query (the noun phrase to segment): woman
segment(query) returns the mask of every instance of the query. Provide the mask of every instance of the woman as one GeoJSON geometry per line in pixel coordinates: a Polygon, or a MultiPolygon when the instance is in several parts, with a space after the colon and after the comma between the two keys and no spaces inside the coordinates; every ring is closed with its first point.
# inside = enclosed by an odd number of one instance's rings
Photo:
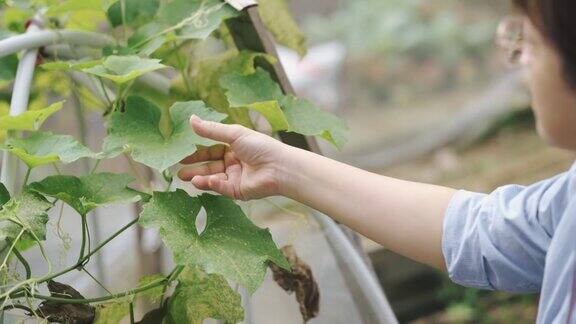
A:
{"type": "MultiPolygon", "coordinates": [[[[190,123],[197,134],[228,144],[200,151],[183,161],[187,165],[179,172],[180,178],[203,190],[211,190],[235,199],[246,200],[278,195],[289,197],[324,213],[390,249],[413,259],[447,271],[452,280],[466,286],[522,293],[541,293],[538,323],[576,323],[576,167],[555,177],[530,186],[511,185],[500,188],[490,194],[476,193],[388,178],[367,172],[305,151],[290,147],[270,137],[236,125],[225,125],[201,120],[194,116],[190,123]]],[[[507,21],[499,31],[501,44],[508,46],[512,57],[520,62],[526,71],[528,84],[533,96],[533,108],[537,119],[538,133],[552,145],[576,152],[576,0],[513,0],[518,17],[507,21]]]]}

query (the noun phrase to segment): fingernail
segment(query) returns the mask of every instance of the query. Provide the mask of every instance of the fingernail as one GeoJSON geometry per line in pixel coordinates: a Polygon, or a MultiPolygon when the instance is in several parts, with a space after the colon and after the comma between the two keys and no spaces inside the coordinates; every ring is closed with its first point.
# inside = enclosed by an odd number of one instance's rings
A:
{"type": "Polygon", "coordinates": [[[201,120],[198,116],[195,115],[192,115],[190,118],[190,122],[196,121],[194,122],[200,123],[202,122],[202,118],[201,120]]]}

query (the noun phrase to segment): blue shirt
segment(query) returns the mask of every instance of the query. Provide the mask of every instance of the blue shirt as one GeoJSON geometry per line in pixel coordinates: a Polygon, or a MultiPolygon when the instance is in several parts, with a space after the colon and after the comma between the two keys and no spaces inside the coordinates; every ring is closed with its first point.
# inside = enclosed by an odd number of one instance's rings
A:
{"type": "Polygon", "coordinates": [[[451,201],[445,215],[442,248],[450,278],[456,283],[471,287],[520,293],[541,293],[537,323],[576,323],[576,164],[570,171],[530,186],[511,185],[502,187],[489,194],[483,194],[464,191],[457,192],[451,201]]]}

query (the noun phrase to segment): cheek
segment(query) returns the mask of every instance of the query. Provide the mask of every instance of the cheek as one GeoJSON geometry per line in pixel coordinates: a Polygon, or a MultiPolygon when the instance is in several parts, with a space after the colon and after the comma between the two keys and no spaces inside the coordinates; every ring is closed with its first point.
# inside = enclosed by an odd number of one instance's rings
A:
{"type": "Polygon", "coordinates": [[[533,98],[533,108],[537,122],[537,129],[541,136],[551,144],[565,149],[576,150],[576,94],[572,91],[568,89],[560,72],[555,73],[549,68],[535,64],[530,67],[529,85],[533,98]]]}

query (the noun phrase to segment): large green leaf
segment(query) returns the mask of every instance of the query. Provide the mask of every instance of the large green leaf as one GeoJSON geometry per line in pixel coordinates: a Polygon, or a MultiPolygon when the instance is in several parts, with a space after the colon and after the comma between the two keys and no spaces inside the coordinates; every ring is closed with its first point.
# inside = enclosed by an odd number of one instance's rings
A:
{"type": "Polygon", "coordinates": [[[292,16],[289,7],[285,0],[259,0],[259,12],[265,25],[275,38],[277,42],[298,52],[302,56],[306,54],[306,42],[304,34],[302,33],[292,16]]]}
{"type": "Polygon", "coordinates": [[[244,319],[244,312],[241,306],[241,296],[230,287],[227,282],[222,276],[213,274],[208,274],[196,268],[186,267],[179,278],[179,282],[169,302],[168,309],[167,324],[178,324],[183,323],[198,324],[202,324],[203,320],[210,318],[226,321],[228,323],[236,323],[244,319]]]}
{"type": "Polygon", "coordinates": [[[258,59],[274,63],[275,61],[274,57],[265,54],[246,51],[239,52],[233,51],[229,51],[222,54],[205,59],[199,62],[197,68],[197,72],[193,77],[192,82],[199,97],[210,106],[221,112],[226,112],[230,114],[230,119],[227,121],[238,123],[250,128],[251,122],[248,113],[245,108],[229,109],[230,107],[224,90],[220,85],[220,79],[225,75],[235,72],[242,74],[250,74],[256,71],[255,63],[258,59]]]}
{"type": "Polygon", "coordinates": [[[15,155],[29,167],[34,168],[41,165],[54,163],[59,161],[63,163],[70,163],[82,158],[96,158],[97,154],[84,146],[71,136],[67,135],[56,135],[49,132],[37,132],[26,138],[18,138],[8,139],[0,148],[15,155]]]}
{"type": "Polygon", "coordinates": [[[264,116],[269,122],[272,127],[273,131],[286,130],[290,128],[288,121],[285,117],[277,100],[283,97],[282,91],[278,85],[270,79],[270,76],[263,70],[258,68],[254,73],[247,75],[235,72],[224,76],[220,79],[220,84],[222,88],[227,90],[226,94],[230,107],[235,108],[245,107],[258,112],[264,116]]]}
{"type": "Polygon", "coordinates": [[[290,125],[289,131],[309,136],[320,136],[333,144],[341,150],[347,141],[346,136],[347,126],[342,120],[333,115],[322,110],[307,100],[295,98],[294,96],[286,96],[279,102],[290,125]]]}
{"type": "Polygon", "coordinates": [[[33,183],[28,186],[30,190],[52,197],[59,199],[65,202],[73,208],[81,215],[86,215],[92,210],[98,207],[118,203],[124,203],[135,202],[141,200],[143,194],[127,187],[129,183],[133,181],[132,177],[125,174],[99,173],[82,177],[66,176],[60,175],[47,177],[43,181],[33,183]]]}
{"type": "Polygon", "coordinates": [[[159,8],[160,4],[160,0],[124,0],[116,2],[109,7],[107,14],[109,20],[113,27],[121,26],[124,23],[129,26],[135,26],[150,21],[155,15],[159,8]],[[122,3],[123,1],[124,8],[122,8],[122,3]],[[124,13],[124,18],[122,14],[122,13],[124,13]]]}
{"type": "Polygon", "coordinates": [[[144,206],[140,221],[143,226],[158,228],[165,243],[171,250],[177,264],[198,266],[208,273],[214,273],[219,274],[244,286],[253,293],[263,281],[268,262],[272,262],[284,268],[289,268],[289,264],[275,245],[268,230],[259,228],[251,222],[238,205],[228,198],[206,194],[196,197],[191,197],[185,192],[180,189],[175,192],[156,192],[150,202],[144,206]],[[203,207],[207,214],[205,229],[199,234],[195,224],[199,213],[203,207]]]}
{"type": "Polygon", "coordinates": [[[189,125],[189,119],[193,113],[206,120],[217,121],[223,120],[226,116],[206,107],[202,101],[179,102],[173,105],[169,110],[172,123],[172,133],[165,137],[160,129],[161,112],[154,104],[140,97],[131,96],[126,100],[125,112],[116,112],[111,115],[108,127],[108,134],[104,142],[104,152],[120,152],[124,150],[128,150],[134,160],[153,168],[161,172],[180,161],[187,156],[195,152],[197,145],[208,146],[216,144],[216,142],[203,138],[195,134],[189,125]]]}
{"type": "Polygon", "coordinates": [[[147,73],[160,69],[166,68],[166,65],[160,64],[160,60],[156,59],[147,59],[136,56],[119,56],[113,55],[107,57],[102,63],[88,68],[82,69],[83,72],[91,74],[111,80],[118,84],[124,84],[133,80],[147,73]]]}
{"type": "MultiPolygon", "coordinates": [[[[43,197],[35,193],[25,191],[14,197],[1,207],[0,214],[0,241],[13,241],[19,238],[17,247],[23,249],[37,240],[41,241],[46,239],[46,225],[48,221],[47,211],[53,206],[43,197]]],[[[3,243],[1,249],[3,250],[8,246],[3,243]]]]}
{"type": "Polygon", "coordinates": [[[38,130],[45,121],[45,120],[58,111],[63,108],[63,102],[58,102],[53,104],[48,107],[41,109],[27,111],[19,115],[15,116],[6,115],[4,116],[0,116],[0,130],[14,130],[31,131],[38,130]]]}
{"type": "Polygon", "coordinates": [[[347,127],[342,121],[332,114],[323,111],[308,101],[289,96],[285,96],[277,84],[265,70],[258,68],[254,73],[246,75],[238,73],[233,73],[223,76],[220,80],[221,87],[226,90],[226,96],[231,107],[247,107],[260,113],[268,120],[274,131],[284,130],[310,136],[320,136],[341,149],[346,142],[345,134],[347,127]]]}

